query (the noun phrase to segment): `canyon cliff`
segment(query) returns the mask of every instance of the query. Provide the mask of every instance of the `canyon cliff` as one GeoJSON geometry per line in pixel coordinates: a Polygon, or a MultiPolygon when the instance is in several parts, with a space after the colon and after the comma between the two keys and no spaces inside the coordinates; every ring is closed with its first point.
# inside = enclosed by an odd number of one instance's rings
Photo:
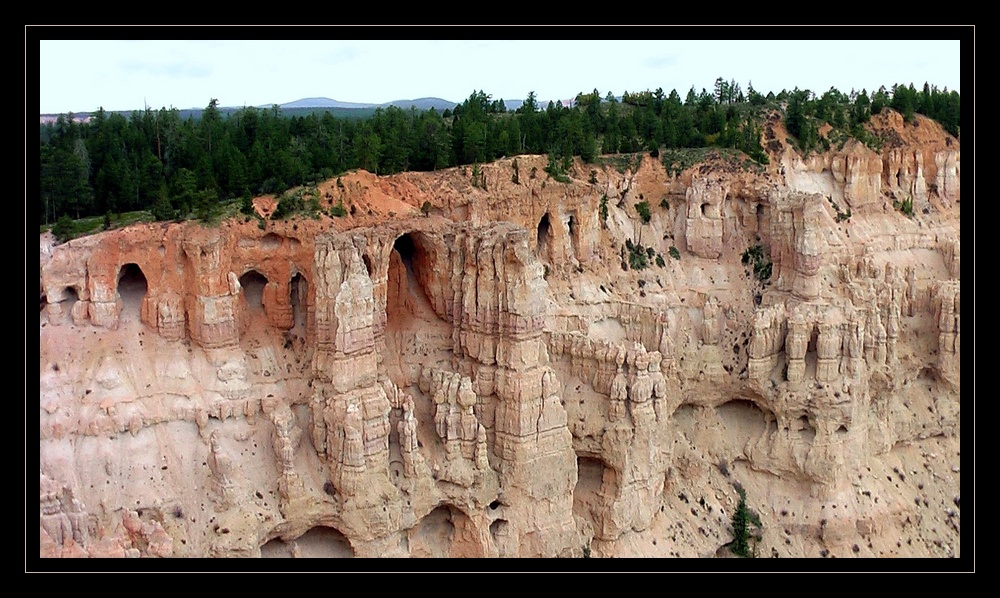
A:
{"type": "Polygon", "coordinates": [[[871,123],[888,140],[878,152],[856,141],[804,158],[787,145],[780,120],[769,122],[765,134],[770,163],[761,167],[740,154],[712,151],[678,172],[646,153],[573,164],[566,184],[547,176],[545,156],[518,156],[479,166],[381,177],[359,170],[318,185],[326,209],[341,202],[350,213],[342,218],[231,219],[210,227],[196,222],[139,224],[58,244],[43,234],[40,257],[40,553],[43,557],[420,556],[489,557],[727,556],[740,486],[760,522],[757,556],[808,557],[960,556],[960,141],[920,115],[911,124],[887,109],[871,123]],[[912,201],[912,216],[895,208],[912,201]]]}

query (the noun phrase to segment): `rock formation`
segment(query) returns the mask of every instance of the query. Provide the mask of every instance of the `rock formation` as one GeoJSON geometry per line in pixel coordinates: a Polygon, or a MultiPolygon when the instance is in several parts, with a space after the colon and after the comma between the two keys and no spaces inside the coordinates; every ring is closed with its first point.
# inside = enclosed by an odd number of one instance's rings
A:
{"type": "MultiPolygon", "coordinates": [[[[348,556],[715,556],[730,540],[739,482],[762,521],[761,556],[959,556],[960,160],[959,143],[921,116],[917,133],[887,110],[872,126],[897,131],[900,142],[877,153],[854,140],[830,152],[801,157],[778,141],[767,167],[739,165],[718,154],[676,175],[645,154],[626,170],[576,163],[569,183],[524,176],[513,182],[511,158],[481,166],[487,186],[473,186],[460,169],[379,177],[361,171],[342,175],[344,200],[359,216],[256,222],[140,224],[42,248],[40,270],[40,555],[53,557],[348,556]],[[626,241],[666,258],[639,271],[621,262],[626,241]],[[757,245],[771,266],[768,277],[740,257],[757,245]],[[912,218],[891,208],[903,195],[915,200],[912,218]],[[648,223],[630,209],[642,197],[652,205],[648,223]],[[608,219],[599,217],[601,196],[607,196],[608,219]]],[[[545,156],[518,156],[520,172],[544,172],[545,156]]]]}

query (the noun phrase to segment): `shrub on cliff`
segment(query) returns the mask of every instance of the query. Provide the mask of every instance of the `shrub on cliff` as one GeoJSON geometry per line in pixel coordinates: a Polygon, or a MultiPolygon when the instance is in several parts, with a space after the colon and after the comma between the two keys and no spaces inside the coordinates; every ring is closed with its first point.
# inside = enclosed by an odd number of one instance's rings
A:
{"type": "Polygon", "coordinates": [[[760,244],[749,247],[743,254],[741,260],[743,264],[751,264],[754,273],[759,280],[763,281],[767,280],[771,277],[773,264],[765,254],[765,248],[760,244]]]}
{"type": "Polygon", "coordinates": [[[331,207],[330,211],[331,217],[345,217],[347,214],[347,210],[344,205],[342,198],[337,204],[331,207]]]}
{"type": "Polygon", "coordinates": [[[760,532],[761,524],[759,516],[749,509],[746,500],[746,492],[738,483],[735,488],[741,498],[733,515],[732,523],[734,538],[729,545],[731,552],[737,556],[745,558],[752,558],[756,556],[756,544],[761,538],[760,532]],[[755,526],[755,534],[751,530],[751,525],[755,526]]]}
{"type": "Polygon", "coordinates": [[[732,525],[734,538],[730,546],[731,552],[737,556],[746,558],[751,556],[749,544],[750,536],[749,525],[750,521],[749,514],[749,510],[746,503],[746,494],[743,488],[736,486],[740,499],[732,518],[732,525]]]}
{"type": "Polygon", "coordinates": [[[634,206],[638,214],[644,223],[649,223],[651,219],[651,214],[650,209],[649,202],[644,200],[638,203],[634,204],[634,206]]]}

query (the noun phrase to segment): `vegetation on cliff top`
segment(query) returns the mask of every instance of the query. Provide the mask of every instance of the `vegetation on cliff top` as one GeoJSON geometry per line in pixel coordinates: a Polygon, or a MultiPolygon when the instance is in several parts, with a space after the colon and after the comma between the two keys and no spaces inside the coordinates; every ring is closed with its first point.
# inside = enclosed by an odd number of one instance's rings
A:
{"type": "Polygon", "coordinates": [[[259,194],[277,193],[359,167],[380,174],[487,163],[504,156],[549,153],[549,175],[560,181],[569,181],[568,165],[574,155],[590,163],[602,161],[622,169],[633,167],[643,152],[662,157],[666,169],[677,172],[700,158],[697,147],[731,152],[745,166],[767,163],[767,121],[782,112],[792,144],[801,151],[827,148],[852,136],[876,147],[880,142],[863,125],[886,106],[897,110],[909,121],[918,112],[938,120],[949,133],[959,134],[960,114],[959,94],[927,85],[919,92],[911,85],[845,94],[833,88],[819,96],[806,89],[761,95],[749,83],[745,94],[738,83],[717,78],[712,91],[690,89],[684,98],[675,90],[665,94],[662,89],[622,94],[579,93],[569,107],[556,102],[540,107],[532,91],[519,109],[509,113],[503,103],[478,90],[452,111],[379,109],[367,120],[336,118],[330,113],[285,117],[277,106],[270,109],[247,107],[225,115],[212,99],[199,120],[182,119],[177,109],[134,111],[130,117],[98,110],[87,123],[76,123],[70,114],[40,127],[40,162],[39,225],[49,225],[65,215],[75,219],[146,210],[159,220],[216,215],[217,205],[259,194]],[[825,137],[817,132],[826,123],[833,129],[825,137]]]}

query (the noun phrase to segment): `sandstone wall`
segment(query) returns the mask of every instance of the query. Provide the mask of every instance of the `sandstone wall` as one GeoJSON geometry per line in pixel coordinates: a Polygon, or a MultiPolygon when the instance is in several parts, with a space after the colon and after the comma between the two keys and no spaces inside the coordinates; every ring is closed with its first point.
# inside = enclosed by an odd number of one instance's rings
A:
{"type": "MultiPolygon", "coordinates": [[[[878,153],[854,141],[820,156],[774,151],[771,164],[754,168],[718,155],[676,175],[650,156],[634,155],[627,166],[575,163],[568,184],[545,178],[543,156],[524,156],[508,159],[482,166],[484,184],[473,185],[461,169],[381,178],[363,172],[344,174],[343,197],[361,215],[340,220],[226,223],[214,228],[191,223],[140,225],[72,241],[43,252],[41,265],[40,536],[44,556],[249,556],[310,553],[320,532],[329,555],[388,556],[621,556],[647,553],[650,538],[662,555],[712,556],[727,543],[737,480],[754,497],[794,496],[796,508],[757,503],[766,522],[763,546],[771,550],[851,550],[850,525],[877,546],[887,545],[921,506],[869,502],[856,488],[868,471],[884,472],[906,448],[958,437],[960,430],[960,159],[956,141],[909,138],[878,153]],[[623,257],[628,243],[652,250],[649,268],[635,271],[623,257]],[[758,245],[773,269],[762,281],[742,255],[758,245]],[[892,200],[914,198],[912,219],[892,209],[892,200]],[[633,206],[648,200],[653,216],[643,223],[633,206]],[[787,548],[781,526],[791,530],[799,547],[787,548]],[[819,510],[841,502],[837,518],[819,510]],[[430,216],[417,216],[424,201],[431,202],[430,216]]],[[[947,527],[926,510],[927,528],[947,527]]]]}

